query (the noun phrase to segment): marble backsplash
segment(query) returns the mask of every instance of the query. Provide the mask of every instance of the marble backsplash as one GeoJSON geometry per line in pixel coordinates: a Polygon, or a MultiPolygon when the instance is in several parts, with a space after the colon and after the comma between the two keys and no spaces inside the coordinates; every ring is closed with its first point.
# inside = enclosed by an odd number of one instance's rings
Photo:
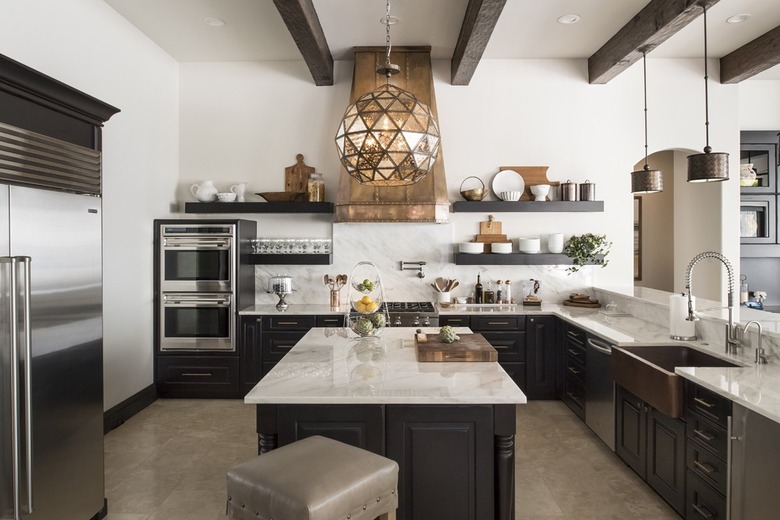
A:
{"type": "MultiPolygon", "coordinates": [[[[569,274],[564,266],[463,266],[453,264],[457,245],[453,237],[453,226],[432,224],[333,224],[333,265],[268,265],[256,266],[255,271],[257,289],[256,304],[265,304],[277,301],[276,297],[265,292],[270,275],[284,274],[292,276],[295,292],[287,298],[288,303],[324,304],[329,302],[329,290],[323,283],[323,275],[350,274],[359,261],[371,261],[377,266],[384,285],[385,295],[389,301],[435,301],[436,294],[430,284],[438,277],[459,279],[460,285],[452,292],[452,296],[469,296],[479,273],[484,287],[499,280],[512,280],[513,298],[519,299],[523,280],[538,279],[541,283],[540,295],[545,302],[559,303],[572,292],[583,292],[594,285],[594,276],[599,267],[587,266],[577,273],[569,274]],[[427,262],[424,268],[425,278],[417,278],[417,271],[401,271],[400,262],[427,262]]],[[[342,289],[342,301],[346,302],[347,290],[342,289]]]]}

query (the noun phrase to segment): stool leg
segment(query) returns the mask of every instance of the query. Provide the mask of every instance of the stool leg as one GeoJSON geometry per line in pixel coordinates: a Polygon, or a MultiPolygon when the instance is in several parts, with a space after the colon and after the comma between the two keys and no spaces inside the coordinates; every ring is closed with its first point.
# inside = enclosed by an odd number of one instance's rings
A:
{"type": "Polygon", "coordinates": [[[396,520],[396,513],[397,512],[393,511],[392,512],[386,513],[380,516],[377,520],[396,520]]]}

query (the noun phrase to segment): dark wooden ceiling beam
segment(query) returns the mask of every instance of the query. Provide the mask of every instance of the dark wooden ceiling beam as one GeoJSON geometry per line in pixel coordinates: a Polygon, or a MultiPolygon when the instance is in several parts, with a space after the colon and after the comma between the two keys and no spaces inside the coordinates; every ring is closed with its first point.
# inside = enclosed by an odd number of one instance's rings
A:
{"type": "Polygon", "coordinates": [[[312,0],[274,0],[274,3],[296,44],[311,73],[316,85],[321,86],[333,85],[334,81],[333,64],[333,59],[312,0]]]}
{"type": "Polygon", "coordinates": [[[780,64],[780,25],[770,31],[726,55],[720,59],[721,83],[733,84],[747,79],[776,65],[780,64]]]}
{"type": "MultiPolygon", "coordinates": [[[[617,76],[642,57],[642,51],[648,52],[665,41],[703,13],[702,0],[652,0],[606,43],[588,59],[589,83],[594,84],[605,84],[617,76]]],[[[706,0],[708,8],[718,2],[718,0],[706,0]]]]}
{"type": "Polygon", "coordinates": [[[451,84],[456,85],[468,85],[482,56],[505,4],[507,0],[469,0],[465,15],[451,63],[451,84]]]}

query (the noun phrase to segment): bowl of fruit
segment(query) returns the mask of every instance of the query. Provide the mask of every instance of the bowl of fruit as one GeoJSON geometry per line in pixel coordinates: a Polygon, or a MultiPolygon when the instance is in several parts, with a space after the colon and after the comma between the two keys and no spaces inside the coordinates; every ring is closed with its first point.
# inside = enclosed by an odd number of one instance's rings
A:
{"type": "Polygon", "coordinates": [[[380,310],[381,305],[381,301],[367,294],[357,299],[352,299],[352,306],[355,311],[360,314],[370,314],[380,310]]]}
{"type": "Polygon", "coordinates": [[[358,282],[354,281],[352,283],[353,287],[359,292],[363,294],[367,294],[372,292],[377,288],[379,284],[378,280],[372,280],[367,278],[362,281],[358,282]]]}
{"type": "Polygon", "coordinates": [[[350,315],[348,318],[348,327],[356,334],[361,337],[369,337],[378,336],[384,328],[386,324],[386,315],[382,312],[376,312],[371,314],[366,314],[350,315]]]}

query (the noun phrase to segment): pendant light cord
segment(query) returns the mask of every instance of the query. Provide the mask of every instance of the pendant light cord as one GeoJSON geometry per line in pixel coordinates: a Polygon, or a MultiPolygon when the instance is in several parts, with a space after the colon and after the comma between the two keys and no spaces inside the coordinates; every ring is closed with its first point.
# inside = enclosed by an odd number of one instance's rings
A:
{"type": "Polygon", "coordinates": [[[644,109],[644,134],[645,140],[644,145],[645,149],[645,153],[644,170],[647,171],[649,170],[648,161],[648,129],[647,106],[647,84],[646,61],[646,52],[647,51],[643,50],[643,65],[644,109]]]}
{"type": "Polygon", "coordinates": [[[712,149],[709,145],[709,126],[708,103],[708,71],[707,32],[707,7],[705,2],[702,6],[703,8],[704,34],[704,48],[705,74],[704,78],[705,82],[705,126],[706,140],[705,153],[710,153],[712,149]]]}

